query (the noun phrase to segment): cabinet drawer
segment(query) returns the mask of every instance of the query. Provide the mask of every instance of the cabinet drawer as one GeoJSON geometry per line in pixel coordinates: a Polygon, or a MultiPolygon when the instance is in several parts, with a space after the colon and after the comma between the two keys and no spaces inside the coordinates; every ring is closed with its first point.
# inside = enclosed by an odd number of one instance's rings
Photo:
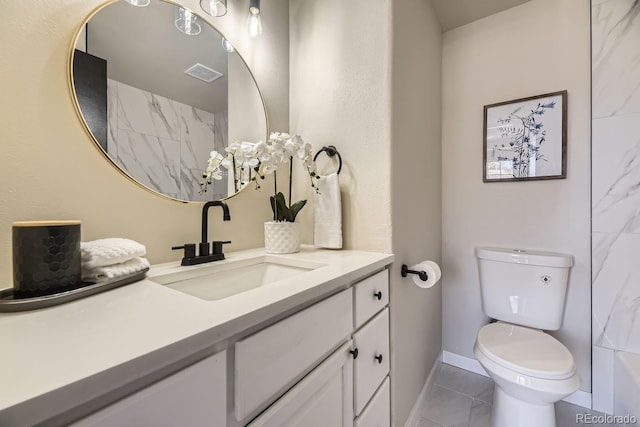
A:
{"type": "Polygon", "coordinates": [[[358,328],[368,321],[373,315],[381,310],[388,304],[389,298],[389,292],[388,294],[389,285],[388,270],[384,270],[360,282],[354,286],[355,310],[355,328],[358,328]]]}
{"type": "Polygon", "coordinates": [[[352,329],[352,292],[348,289],[287,318],[235,344],[235,414],[237,419],[241,421],[258,409],[274,400],[285,388],[289,387],[342,341],[347,339],[352,329]]]}
{"type": "Polygon", "coordinates": [[[226,352],[222,351],[197,363],[78,421],[70,425],[74,427],[152,426],[157,427],[191,426],[196,427],[222,426],[226,425],[227,415],[226,398],[227,394],[226,379],[226,352]]]}
{"type": "Polygon", "coordinates": [[[353,337],[354,345],[358,350],[358,354],[354,364],[355,380],[354,407],[356,415],[360,413],[389,371],[389,309],[385,308],[382,312],[377,315],[368,323],[359,330],[353,337]]]}
{"type": "Polygon", "coordinates": [[[297,384],[269,408],[246,427],[283,427],[287,426],[322,427],[351,427],[353,420],[353,407],[352,402],[353,384],[352,357],[349,351],[352,343],[348,342],[297,384]]]}
{"type": "Polygon", "coordinates": [[[354,427],[390,427],[390,380],[387,376],[382,385],[375,394],[360,416],[355,420],[354,427]]]}

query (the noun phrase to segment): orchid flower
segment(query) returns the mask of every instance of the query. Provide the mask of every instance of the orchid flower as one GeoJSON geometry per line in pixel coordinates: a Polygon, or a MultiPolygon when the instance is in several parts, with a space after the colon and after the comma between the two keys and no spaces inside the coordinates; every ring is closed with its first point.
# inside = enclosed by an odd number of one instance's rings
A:
{"type": "Polygon", "coordinates": [[[283,132],[272,132],[266,142],[260,141],[256,142],[238,141],[232,143],[225,150],[224,155],[215,151],[211,151],[206,170],[203,173],[204,181],[200,183],[201,192],[205,192],[208,185],[212,185],[212,180],[221,180],[223,176],[222,168],[234,171],[234,177],[238,188],[252,181],[256,182],[256,188],[260,188],[258,178],[263,179],[277,170],[279,163],[289,163],[294,157],[301,160],[311,179],[311,186],[317,190],[313,179],[319,178],[316,172],[315,163],[312,158],[313,150],[311,144],[305,143],[299,135],[292,136],[283,132]]]}

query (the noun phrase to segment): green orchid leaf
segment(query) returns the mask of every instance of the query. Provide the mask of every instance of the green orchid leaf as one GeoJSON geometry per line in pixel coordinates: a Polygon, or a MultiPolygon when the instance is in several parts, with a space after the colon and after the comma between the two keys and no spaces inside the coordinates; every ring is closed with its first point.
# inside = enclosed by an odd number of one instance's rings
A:
{"type": "Polygon", "coordinates": [[[297,202],[292,205],[289,211],[290,217],[289,221],[294,222],[296,217],[302,208],[306,205],[307,201],[306,200],[302,200],[297,202]]]}
{"type": "Polygon", "coordinates": [[[272,210],[274,214],[274,221],[282,221],[295,222],[296,217],[300,211],[306,204],[307,200],[302,200],[295,203],[290,207],[287,206],[285,197],[282,192],[278,192],[275,196],[270,196],[270,202],[272,210]]]}

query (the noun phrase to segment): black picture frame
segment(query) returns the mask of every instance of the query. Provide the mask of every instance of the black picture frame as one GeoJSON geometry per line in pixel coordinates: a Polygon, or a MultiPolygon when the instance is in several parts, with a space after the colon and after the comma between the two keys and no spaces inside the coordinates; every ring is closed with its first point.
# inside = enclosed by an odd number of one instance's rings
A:
{"type": "Polygon", "coordinates": [[[567,159],[567,108],[568,92],[565,90],[492,104],[484,106],[483,159],[483,182],[528,181],[535,180],[566,179],[567,159]]]}

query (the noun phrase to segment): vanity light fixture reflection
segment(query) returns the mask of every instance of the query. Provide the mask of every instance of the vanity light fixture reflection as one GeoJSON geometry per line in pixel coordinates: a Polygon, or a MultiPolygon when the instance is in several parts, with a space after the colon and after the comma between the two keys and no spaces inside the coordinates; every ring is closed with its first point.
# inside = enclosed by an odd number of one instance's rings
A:
{"type": "Polygon", "coordinates": [[[221,43],[226,52],[231,53],[232,53],[236,50],[235,49],[231,43],[225,38],[222,38],[222,42],[221,43]]]}
{"type": "Polygon", "coordinates": [[[189,10],[181,7],[177,7],[175,13],[175,25],[178,30],[187,35],[198,35],[201,31],[201,27],[199,23],[198,17],[189,10]]]}
{"type": "Polygon", "coordinates": [[[219,17],[224,16],[227,12],[227,0],[201,0],[200,5],[203,11],[208,14],[215,17],[219,17]]]}
{"type": "Polygon", "coordinates": [[[145,7],[149,5],[150,4],[150,0],[124,0],[128,3],[134,6],[141,7],[145,7]]]}
{"type": "Polygon", "coordinates": [[[250,0],[249,14],[247,24],[250,37],[254,38],[262,34],[262,27],[260,15],[260,0],[250,0]]]}

